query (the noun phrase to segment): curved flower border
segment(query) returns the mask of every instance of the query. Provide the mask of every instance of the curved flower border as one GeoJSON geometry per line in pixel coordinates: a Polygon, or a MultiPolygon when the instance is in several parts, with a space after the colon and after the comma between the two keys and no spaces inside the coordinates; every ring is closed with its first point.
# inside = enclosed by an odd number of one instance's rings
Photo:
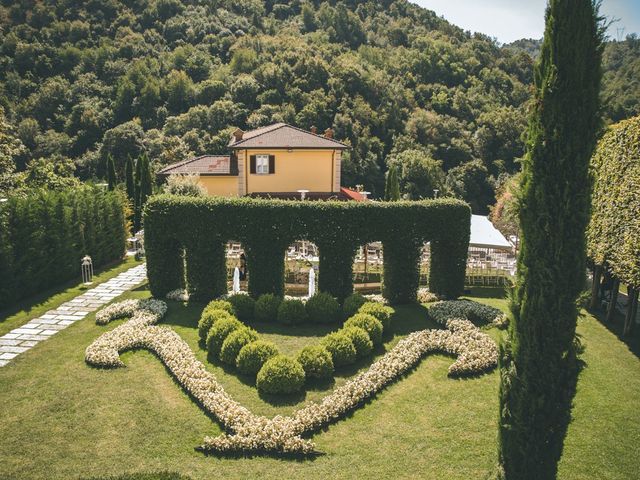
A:
{"type": "Polygon", "coordinates": [[[302,454],[306,455],[316,453],[314,443],[303,437],[339,419],[351,410],[355,409],[412,368],[428,353],[442,352],[458,356],[449,369],[449,375],[473,375],[496,367],[498,354],[495,342],[466,319],[451,319],[446,322],[446,330],[429,329],[411,333],[367,369],[336,389],[319,403],[310,403],[290,416],[277,416],[271,419],[254,414],[234,400],[197,358],[187,343],[172,328],[154,325],[166,314],[167,306],[162,300],[129,300],[111,305],[96,315],[96,323],[105,324],[112,320],[132,315],[129,321],[102,335],[86,349],[85,359],[88,364],[103,367],[119,367],[124,365],[119,358],[119,352],[135,348],[145,348],[155,353],[184,389],[192,395],[204,409],[215,417],[227,433],[214,437],[205,437],[201,450],[212,453],[255,452],[302,454]]]}

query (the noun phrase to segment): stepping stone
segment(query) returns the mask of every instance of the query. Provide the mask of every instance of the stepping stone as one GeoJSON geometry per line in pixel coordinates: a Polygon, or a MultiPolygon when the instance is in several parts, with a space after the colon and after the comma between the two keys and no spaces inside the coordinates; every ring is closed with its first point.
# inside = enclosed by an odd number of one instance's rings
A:
{"type": "Polygon", "coordinates": [[[41,330],[37,329],[23,328],[19,328],[12,330],[12,333],[21,334],[19,335],[26,334],[32,334],[34,335],[40,333],[41,330]]]}
{"type": "Polygon", "coordinates": [[[24,341],[20,343],[20,346],[28,347],[30,348],[38,344],[38,341],[28,340],[29,341],[24,341]]]}
{"type": "Polygon", "coordinates": [[[3,367],[9,363],[8,360],[0,360],[0,367],[3,367]]]}
{"type": "Polygon", "coordinates": [[[1,339],[14,339],[18,338],[20,334],[12,333],[8,333],[1,337],[0,338],[1,339]]]}
{"type": "Polygon", "coordinates": [[[48,329],[50,330],[44,330],[39,334],[42,335],[50,336],[58,332],[56,331],[58,330],[54,330],[48,329]]]}
{"type": "Polygon", "coordinates": [[[20,344],[22,342],[18,339],[10,339],[0,338],[0,346],[15,346],[20,344]]]}
{"type": "Polygon", "coordinates": [[[0,346],[0,353],[13,353],[17,354],[22,353],[28,350],[29,349],[28,347],[16,346],[0,346]]]}
{"type": "Polygon", "coordinates": [[[34,335],[24,334],[19,337],[19,339],[24,340],[44,340],[50,337],[48,337],[48,336],[36,334],[34,335]]]}
{"type": "Polygon", "coordinates": [[[1,353],[0,356],[0,360],[10,360],[14,358],[19,354],[16,353],[1,353]]]}

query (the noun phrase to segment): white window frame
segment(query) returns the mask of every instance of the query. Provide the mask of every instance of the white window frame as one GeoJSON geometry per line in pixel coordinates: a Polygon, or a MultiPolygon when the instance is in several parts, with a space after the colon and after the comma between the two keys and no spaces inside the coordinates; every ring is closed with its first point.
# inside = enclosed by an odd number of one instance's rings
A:
{"type": "Polygon", "coordinates": [[[261,175],[269,175],[269,154],[257,154],[256,157],[256,174],[261,175]]]}

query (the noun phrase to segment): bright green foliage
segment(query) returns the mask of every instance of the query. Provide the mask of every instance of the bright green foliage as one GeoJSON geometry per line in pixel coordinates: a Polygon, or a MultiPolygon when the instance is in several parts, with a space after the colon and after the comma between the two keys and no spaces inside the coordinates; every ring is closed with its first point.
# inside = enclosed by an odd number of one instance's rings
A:
{"type": "Polygon", "coordinates": [[[585,270],[585,229],[589,220],[590,185],[588,168],[600,123],[599,108],[600,66],[603,34],[595,4],[590,0],[550,0],[546,17],[546,29],[540,59],[535,72],[536,94],[529,125],[528,150],[523,162],[520,220],[522,239],[517,278],[512,301],[513,320],[510,325],[508,342],[501,347],[500,428],[500,460],[507,480],[554,480],[570,415],[578,368],[575,336],[577,316],[576,300],[584,284],[585,270]]]}
{"type": "Polygon", "coordinates": [[[214,324],[218,321],[224,319],[232,319],[233,317],[228,311],[220,309],[212,308],[205,308],[202,313],[201,317],[198,323],[198,332],[201,343],[205,343],[207,339],[209,331],[214,324]]]}
{"type": "Polygon", "coordinates": [[[206,306],[204,310],[223,310],[233,315],[235,314],[234,308],[231,302],[227,299],[228,300],[213,300],[209,302],[206,306]]]}
{"type": "Polygon", "coordinates": [[[354,363],[357,357],[357,352],[355,347],[349,336],[339,330],[338,332],[334,332],[326,336],[321,340],[320,345],[324,347],[331,354],[334,366],[338,367],[354,363]]]}
{"type": "Polygon", "coordinates": [[[219,357],[221,361],[227,364],[235,366],[237,357],[241,349],[246,345],[257,340],[258,340],[258,334],[252,329],[248,327],[241,327],[230,333],[225,339],[221,348],[219,357]]]}
{"type": "Polygon", "coordinates": [[[225,318],[218,320],[210,329],[206,341],[206,346],[210,356],[214,358],[218,356],[225,341],[229,334],[238,329],[245,327],[240,321],[233,317],[229,318],[225,318]]]}
{"type": "Polygon", "coordinates": [[[74,278],[80,278],[80,260],[86,254],[91,255],[94,269],[107,263],[122,259],[125,249],[126,236],[124,214],[124,197],[118,192],[106,192],[102,189],[85,186],[63,192],[41,191],[24,197],[10,196],[8,201],[0,204],[0,310],[21,299],[74,278]]]}
{"type": "Polygon", "coordinates": [[[395,191],[389,193],[392,194],[391,200],[399,200],[401,191],[405,198],[412,200],[431,198],[435,198],[435,189],[439,190],[440,196],[444,196],[445,190],[445,173],[442,167],[442,162],[434,159],[426,152],[420,149],[409,149],[392,155],[387,159],[391,166],[389,172],[389,176],[393,170],[394,178],[393,183],[397,185],[392,188],[397,189],[397,199],[395,191]]]}
{"type": "Polygon", "coordinates": [[[640,182],[640,116],[612,126],[600,141],[592,160],[592,167],[594,182],[591,220],[587,232],[587,247],[590,258],[598,265],[606,265],[617,279],[635,288],[640,288],[640,203],[638,192],[640,182]]]}
{"type": "Polygon", "coordinates": [[[321,345],[310,345],[303,348],[299,353],[297,358],[304,370],[307,378],[325,379],[332,378],[334,371],[334,366],[332,356],[330,352],[326,348],[321,345]]]}
{"type": "Polygon", "coordinates": [[[344,319],[346,319],[357,313],[361,306],[366,303],[365,297],[358,293],[353,293],[344,300],[342,308],[342,314],[344,319]]]}
{"type": "Polygon", "coordinates": [[[340,306],[337,300],[329,294],[325,292],[318,292],[308,299],[306,303],[306,308],[309,318],[312,323],[334,323],[339,320],[340,312],[340,306]]]}
{"type": "Polygon", "coordinates": [[[391,323],[391,318],[395,311],[393,308],[382,304],[378,302],[366,302],[359,308],[358,313],[362,313],[371,315],[380,321],[383,327],[384,332],[387,332],[390,327],[391,323]]]}
{"type": "Polygon", "coordinates": [[[226,301],[232,305],[233,312],[238,319],[243,322],[251,322],[254,318],[255,300],[248,295],[239,293],[228,296],[226,301]]]}
{"type": "Polygon", "coordinates": [[[295,393],[301,390],[305,381],[305,371],[297,360],[292,359],[283,355],[277,355],[266,362],[258,373],[256,381],[256,386],[259,392],[265,394],[288,394],[295,393]]]}
{"type": "Polygon", "coordinates": [[[400,187],[399,183],[397,167],[393,165],[388,169],[385,185],[385,190],[384,201],[396,201],[400,200],[400,187]]]}
{"type": "Polygon", "coordinates": [[[255,304],[254,315],[256,321],[263,322],[272,322],[277,319],[278,309],[282,300],[280,297],[272,294],[264,294],[259,297],[255,304]]]}
{"type": "Polygon", "coordinates": [[[358,357],[364,357],[369,356],[373,349],[373,343],[370,338],[368,333],[363,328],[354,326],[350,326],[341,330],[352,342],[356,350],[358,357]]]}
{"type": "Polygon", "coordinates": [[[12,127],[5,119],[4,109],[0,106],[0,196],[4,198],[8,191],[14,187],[16,182],[15,171],[16,169],[15,158],[24,152],[25,147],[21,141],[15,135],[12,127]]]}
{"type": "Polygon", "coordinates": [[[285,299],[279,304],[277,315],[277,322],[288,325],[295,325],[307,322],[308,316],[304,303],[300,300],[294,299],[285,299]]]}
{"type": "Polygon", "coordinates": [[[424,242],[431,241],[430,291],[444,298],[456,298],[463,290],[470,225],[469,207],[457,200],[443,199],[414,202],[309,202],[210,197],[202,198],[159,195],[151,199],[145,209],[145,246],[150,287],[154,295],[160,298],[176,288],[185,288],[185,259],[187,283],[190,295],[206,299],[226,293],[225,243],[231,239],[241,241],[245,248],[249,274],[249,292],[255,298],[264,293],[284,296],[284,257],[287,247],[297,239],[304,238],[315,243],[320,251],[319,290],[341,300],[353,293],[352,267],[358,247],[372,241],[382,241],[384,250],[383,294],[391,304],[416,302],[419,277],[419,259],[424,242]]]}
{"type": "Polygon", "coordinates": [[[382,323],[374,316],[366,313],[357,313],[357,314],[348,319],[344,324],[345,328],[353,326],[362,328],[368,333],[374,345],[379,345],[382,343],[383,327],[382,323]]]}
{"type": "Polygon", "coordinates": [[[246,375],[256,375],[260,370],[266,361],[279,354],[278,348],[271,342],[260,340],[256,340],[242,347],[236,359],[236,366],[240,372],[246,375]]]}

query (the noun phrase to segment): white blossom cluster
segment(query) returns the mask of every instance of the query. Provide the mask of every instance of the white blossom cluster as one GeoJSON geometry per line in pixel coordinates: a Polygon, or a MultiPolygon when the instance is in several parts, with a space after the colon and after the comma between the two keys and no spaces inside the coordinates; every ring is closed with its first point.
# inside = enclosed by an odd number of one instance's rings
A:
{"type": "Polygon", "coordinates": [[[186,302],[189,300],[189,294],[187,290],[185,289],[176,289],[171,291],[166,294],[166,299],[175,301],[186,302]]]}
{"type": "Polygon", "coordinates": [[[339,419],[408,371],[428,353],[439,351],[459,356],[449,370],[450,376],[478,373],[496,365],[498,352],[494,342],[467,320],[451,319],[446,322],[447,330],[425,330],[413,333],[402,340],[368,369],[336,389],[319,403],[311,403],[289,416],[277,416],[271,419],[253,414],[229,396],[212,373],[208,372],[185,341],[171,328],[152,325],[166,313],[166,303],[157,300],[137,301],[135,306],[127,301],[107,307],[108,311],[100,316],[107,321],[125,316],[124,311],[131,312],[131,320],[98,338],[86,351],[86,361],[93,365],[111,367],[123,366],[118,352],[133,348],[145,348],[155,353],[181,385],[210,413],[216,418],[227,433],[216,437],[205,437],[202,450],[221,453],[234,452],[271,452],[309,454],[314,452],[314,443],[301,437],[339,419]]]}

